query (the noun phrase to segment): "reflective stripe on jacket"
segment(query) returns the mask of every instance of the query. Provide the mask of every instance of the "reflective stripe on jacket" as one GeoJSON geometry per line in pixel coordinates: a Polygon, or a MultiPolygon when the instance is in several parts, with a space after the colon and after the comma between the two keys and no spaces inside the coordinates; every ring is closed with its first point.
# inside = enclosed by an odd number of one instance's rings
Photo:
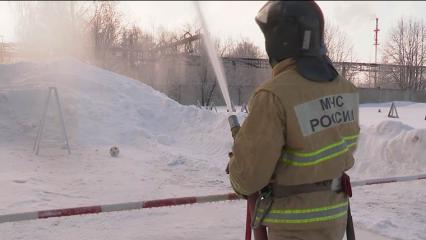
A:
{"type": "MultiPolygon", "coordinates": [[[[344,202],[332,205],[325,206],[316,208],[296,209],[271,209],[263,220],[265,224],[272,223],[303,224],[317,222],[321,222],[328,221],[340,218],[346,216],[348,207],[348,202],[346,199],[344,202]]],[[[259,221],[261,215],[264,211],[263,209],[259,209],[257,213],[256,221],[259,221]]]]}
{"type": "Polygon", "coordinates": [[[343,154],[349,152],[350,148],[355,146],[357,142],[358,134],[353,136],[345,136],[339,141],[312,152],[301,152],[287,148],[283,155],[283,162],[287,164],[301,167],[314,165],[321,164],[321,162],[329,160],[338,157],[343,154]]]}

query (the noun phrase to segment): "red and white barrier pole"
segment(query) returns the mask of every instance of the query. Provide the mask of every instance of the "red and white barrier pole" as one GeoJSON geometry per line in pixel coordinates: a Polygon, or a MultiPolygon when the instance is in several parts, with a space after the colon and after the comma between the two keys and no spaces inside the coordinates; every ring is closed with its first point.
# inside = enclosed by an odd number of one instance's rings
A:
{"type": "Polygon", "coordinates": [[[230,193],[226,194],[191,197],[174,198],[154,200],[135,202],[121,203],[105,205],[70,208],[30,212],[21,213],[4,215],[0,216],[0,223],[22,221],[48,218],[55,217],[71,216],[76,215],[92,214],[104,212],[122,211],[140,209],[147,208],[151,208],[189,204],[224,201],[231,200],[236,200],[241,198],[234,193],[230,193]]]}
{"type": "MultiPolygon", "coordinates": [[[[240,199],[240,197],[234,193],[230,193],[226,194],[191,197],[174,198],[154,200],[135,202],[121,203],[105,205],[80,207],[73,208],[59,209],[40,211],[20,213],[4,215],[0,215],[0,223],[11,222],[40,219],[46,218],[79,215],[100,213],[105,212],[122,211],[140,209],[182,205],[189,204],[235,200],[240,199]]],[[[426,174],[420,174],[422,175],[405,176],[401,177],[381,178],[357,181],[352,182],[352,187],[366,186],[370,185],[412,181],[419,180],[426,180],[426,174]]]]}
{"type": "Polygon", "coordinates": [[[382,184],[398,182],[403,182],[419,180],[426,180],[426,174],[422,174],[418,175],[407,176],[397,177],[381,178],[365,180],[355,181],[351,183],[352,187],[366,186],[369,185],[382,184]]]}

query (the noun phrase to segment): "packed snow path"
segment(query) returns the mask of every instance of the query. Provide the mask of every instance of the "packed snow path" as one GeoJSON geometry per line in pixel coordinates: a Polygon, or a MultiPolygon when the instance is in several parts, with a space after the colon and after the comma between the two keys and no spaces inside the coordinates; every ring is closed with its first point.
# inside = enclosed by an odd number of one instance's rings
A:
{"type": "MultiPolygon", "coordinates": [[[[152,199],[223,193],[231,191],[224,169],[232,142],[225,113],[217,113],[179,104],[140,82],[69,59],[48,64],[23,63],[12,65],[0,65],[0,183],[2,187],[2,196],[0,200],[0,214],[47,209],[133,201],[152,199]],[[48,86],[58,86],[73,154],[69,156],[59,143],[41,143],[40,156],[35,156],[31,151],[48,86]],[[110,145],[119,145],[120,153],[119,158],[112,158],[107,154],[110,145]]],[[[241,239],[244,225],[245,204],[240,202],[147,210],[7,224],[0,225],[0,239],[20,239],[134,239],[149,236],[153,239],[199,239],[201,235],[215,239],[241,239]]],[[[352,178],[357,180],[369,178],[426,173],[426,164],[424,160],[426,135],[425,104],[397,103],[400,119],[390,120],[386,117],[390,104],[381,105],[382,113],[377,113],[378,105],[364,105],[360,115],[362,127],[355,168],[350,172],[352,178]]],[[[372,186],[356,189],[352,201],[353,216],[357,226],[396,239],[424,239],[426,219],[426,189],[424,181],[412,183],[397,183],[384,186],[372,186]]],[[[46,141],[58,140],[59,130],[55,116],[50,112],[50,125],[46,132],[46,141]]]]}

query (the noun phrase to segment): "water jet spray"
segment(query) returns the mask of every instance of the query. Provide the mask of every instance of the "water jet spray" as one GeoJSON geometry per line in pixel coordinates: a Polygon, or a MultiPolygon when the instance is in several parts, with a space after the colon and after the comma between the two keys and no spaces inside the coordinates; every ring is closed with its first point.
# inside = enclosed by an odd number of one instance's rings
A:
{"type": "Polygon", "coordinates": [[[236,135],[240,127],[238,119],[236,115],[236,111],[234,107],[231,102],[225,73],[224,68],[222,63],[221,63],[213,44],[209,36],[209,32],[200,5],[199,1],[193,1],[194,5],[199,19],[200,19],[202,29],[205,31],[202,35],[202,41],[207,53],[210,60],[221,91],[228,110],[231,114],[228,118],[233,138],[236,135]]]}
{"type": "MultiPolygon", "coordinates": [[[[207,25],[203,16],[199,2],[193,1],[194,5],[201,23],[201,26],[204,31],[204,34],[202,34],[203,43],[213,67],[213,68],[228,110],[230,113],[228,120],[232,134],[234,141],[240,128],[240,125],[237,117],[235,109],[231,102],[228,88],[225,74],[223,66],[219,59],[212,42],[208,35],[207,25]]],[[[251,223],[255,216],[254,210],[258,197],[258,193],[255,193],[247,197],[246,229],[245,236],[246,240],[251,240],[252,230],[251,223]]],[[[267,235],[266,228],[263,226],[253,229],[255,240],[267,240],[267,235]]],[[[227,168],[227,173],[229,173],[229,164],[227,168]]],[[[232,155],[230,152],[230,158],[232,155]]]]}

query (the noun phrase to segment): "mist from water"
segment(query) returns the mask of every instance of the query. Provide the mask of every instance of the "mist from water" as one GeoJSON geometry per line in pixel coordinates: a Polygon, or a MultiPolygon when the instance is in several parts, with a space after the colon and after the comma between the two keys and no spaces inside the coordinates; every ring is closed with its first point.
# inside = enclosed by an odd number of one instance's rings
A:
{"type": "Polygon", "coordinates": [[[204,31],[203,35],[202,33],[203,44],[205,48],[212,65],[218,82],[226,104],[227,108],[230,112],[236,112],[232,105],[229,92],[225,73],[223,65],[218,56],[212,41],[208,35],[209,32],[201,9],[199,1],[194,1],[194,5],[201,23],[201,26],[204,31]]]}
{"type": "Polygon", "coordinates": [[[88,20],[84,16],[90,12],[90,3],[66,1],[42,1],[38,2],[15,2],[14,5],[15,14],[17,22],[16,30],[20,56],[26,60],[42,60],[68,56],[72,56],[82,58],[88,58],[91,41],[88,26],[88,20]]]}

